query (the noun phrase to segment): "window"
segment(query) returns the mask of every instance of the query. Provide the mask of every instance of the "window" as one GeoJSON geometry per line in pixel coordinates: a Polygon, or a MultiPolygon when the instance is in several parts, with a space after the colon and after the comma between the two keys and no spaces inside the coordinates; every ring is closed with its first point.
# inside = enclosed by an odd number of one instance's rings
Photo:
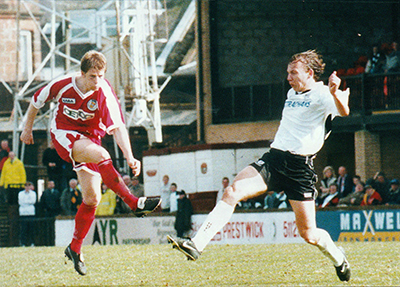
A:
{"type": "Polygon", "coordinates": [[[20,47],[19,52],[19,68],[20,72],[19,72],[23,80],[27,80],[28,78],[32,76],[32,43],[32,37],[31,32],[26,30],[22,30],[21,32],[20,30],[19,47],[20,47]]]}
{"type": "Polygon", "coordinates": [[[77,44],[85,44],[89,43],[93,44],[96,43],[96,36],[94,31],[95,23],[96,10],[92,9],[87,10],[74,10],[70,11],[71,29],[71,37],[73,38],[70,43],[77,44]]]}
{"type": "Polygon", "coordinates": [[[101,36],[105,36],[109,37],[118,35],[117,34],[117,22],[116,15],[115,11],[109,10],[104,11],[98,12],[96,17],[97,21],[98,21],[96,25],[98,26],[101,32],[99,33],[101,36]]]}

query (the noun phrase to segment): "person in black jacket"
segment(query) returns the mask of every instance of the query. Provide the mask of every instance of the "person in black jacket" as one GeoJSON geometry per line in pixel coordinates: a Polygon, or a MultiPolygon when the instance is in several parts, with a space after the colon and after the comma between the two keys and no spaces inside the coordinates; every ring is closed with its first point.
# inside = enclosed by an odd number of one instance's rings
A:
{"type": "Polygon", "coordinates": [[[184,237],[185,232],[187,232],[191,230],[191,217],[193,213],[193,210],[191,202],[187,197],[185,192],[186,191],[182,190],[176,193],[179,195],[178,202],[178,209],[176,215],[175,226],[174,226],[177,232],[178,237],[184,237]]]}
{"type": "Polygon", "coordinates": [[[347,171],[346,167],[342,166],[341,165],[338,169],[338,173],[339,175],[337,179],[337,184],[339,188],[339,198],[343,198],[347,196],[349,194],[353,192],[353,182],[352,178],[347,172],[347,171]]]}
{"type": "Polygon", "coordinates": [[[58,189],[55,188],[55,182],[51,180],[48,183],[48,187],[43,193],[40,199],[40,204],[42,208],[44,217],[54,217],[60,214],[61,212],[61,207],[60,203],[61,193],[58,189]]]}
{"type": "Polygon", "coordinates": [[[52,142],[50,140],[49,147],[45,149],[43,154],[42,161],[43,165],[46,166],[47,172],[49,179],[49,180],[54,181],[55,185],[55,186],[58,190],[62,190],[66,188],[67,186],[66,182],[64,183],[63,177],[65,176],[64,169],[64,162],[58,154],[52,142]]]}

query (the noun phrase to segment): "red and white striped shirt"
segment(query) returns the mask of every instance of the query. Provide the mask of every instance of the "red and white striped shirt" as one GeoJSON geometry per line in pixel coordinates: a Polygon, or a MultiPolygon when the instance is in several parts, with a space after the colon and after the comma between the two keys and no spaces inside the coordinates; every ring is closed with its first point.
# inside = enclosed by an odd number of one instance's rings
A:
{"type": "Polygon", "coordinates": [[[51,125],[51,129],[72,130],[81,133],[86,136],[99,138],[104,136],[106,132],[109,133],[115,128],[124,126],[124,121],[120,105],[117,97],[109,82],[104,79],[100,79],[100,88],[96,91],[90,91],[85,94],[80,91],[76,84],[76,78],[80,75],[77,74],[66,76],[50,83],[35,93],[32,99],[32,104],[39,109],[43,107],[45,103],[53,99],[57,100],[57,106],[55,110],[51,125]]]}

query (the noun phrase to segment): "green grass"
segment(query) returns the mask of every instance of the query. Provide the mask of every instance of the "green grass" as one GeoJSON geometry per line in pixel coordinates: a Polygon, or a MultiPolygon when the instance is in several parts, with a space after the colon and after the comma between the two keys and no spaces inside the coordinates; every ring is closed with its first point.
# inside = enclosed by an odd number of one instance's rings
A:
{"type": "Polygon", "coordinates": [[[74,271],[71,261],[65,264],[63,254],[64,248],[56,247],[0,248],[0,286],[7,286],[343,286],[400,286],[400,266],[399,262],[400,242],[366,243],[340,243],[346,251],[352,267],[352,280],[348,283],[342,283],[337,279],[334,268],[328,259],[324,257],[318,249],[306,244],[227,245],[209,245],[198,261],[187,261],[181,253],[172,249],[170,245],[153,245],[85,246],[83,250],[88,271],[87,276],[80,276],[74,271]]]}

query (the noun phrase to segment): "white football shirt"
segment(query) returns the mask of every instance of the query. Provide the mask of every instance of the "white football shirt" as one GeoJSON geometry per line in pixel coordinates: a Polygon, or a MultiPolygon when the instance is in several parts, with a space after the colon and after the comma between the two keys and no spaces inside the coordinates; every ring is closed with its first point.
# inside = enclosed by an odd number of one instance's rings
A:
{"type": "Polygon", "coordinates": [[[333,98],[328,87],[321,82],[317,82],[311,90],[303,93],[296,93],[293,88],[288,91],[287,97],[282,114],[282,118],[274,140],[270,147],[300,155],[312,155],[317,153],[323,146],[326,134],[325,127],[325,123],[329,115],[333,118],[339,114],[333,98]]]}

